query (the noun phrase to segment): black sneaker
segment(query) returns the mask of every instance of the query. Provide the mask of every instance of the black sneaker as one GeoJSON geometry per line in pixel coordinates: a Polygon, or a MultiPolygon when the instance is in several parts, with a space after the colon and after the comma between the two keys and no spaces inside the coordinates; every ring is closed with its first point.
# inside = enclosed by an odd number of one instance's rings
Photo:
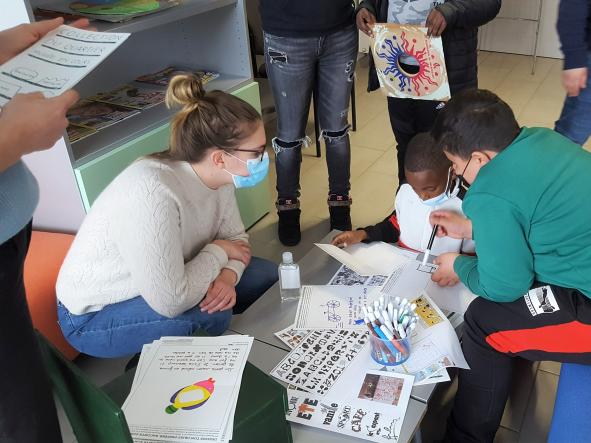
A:
{"type": "Polygon", "coordinates": [[[350,207],[352,203],[352,199],[348,196],[330,194],[327,202],[329,207],[330,219],[330,230],[336,229],[342,231],[348,231],[352,230],[352,226],[350,212],[350,207]]]}
{"type": "Polygon", "coordinates": [[[296,199],[280,199],[276,204],[277,211],[279,217],[278,226],[278,236],[281,243],[286,246],[296,246],[301,240],[300,219],[301,211],[299,208],[299,201],[296,199]]]}

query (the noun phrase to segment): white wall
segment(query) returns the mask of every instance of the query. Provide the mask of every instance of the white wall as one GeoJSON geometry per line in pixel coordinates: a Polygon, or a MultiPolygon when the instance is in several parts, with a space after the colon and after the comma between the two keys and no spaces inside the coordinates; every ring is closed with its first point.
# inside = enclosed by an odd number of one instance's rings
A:
{"type": "MultiPolygon", "coordinates": [[[[64,140],[60,139],[52,149],[28,155],[22,158],[36,177],[40,186],[40,201],[33,217],[33,224],[36,229],[63,232],[73,232],[77,231],[85,215],[80,195],[64,140]]],[[[10,6],[4,8],[0,17],[0,31],[20,24],[30,22],[27,3],[23,0],[10,0],[10,6]]]]}
{"type": "Polygon", "coordinates": [[[557,13],[559,0],[504,0],[498,17],[488,24],[480,28],[479,37],[479,49],[484,50],[530,55],[533,53],[535,39],[536,23],[532,21],[514,20],[510,18],[537,19],[539,12],[540,2],[542,2],[542,8],[540,20],[537,55],[543,57],[562,58],[556,27],[557,13]]]}

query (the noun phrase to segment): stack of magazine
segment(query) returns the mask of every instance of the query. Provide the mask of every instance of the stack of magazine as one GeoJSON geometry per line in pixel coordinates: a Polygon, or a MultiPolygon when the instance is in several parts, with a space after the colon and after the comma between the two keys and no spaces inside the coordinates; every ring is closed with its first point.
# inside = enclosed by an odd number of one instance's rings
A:
{"type": "Polygon", "coordinates": [[[227,442],[232,439],[234,416],[243,372],[253,341],[252,337],[241,335],[216,337],[164,337],[143,347],[130,394],[122,407],[134,441],[198,442],[227,442]]]}
{"type": "Polygon", "coordinates": [[[204,85],[219,77],[218,73],[209,71],[193,70],[189,68],[168,67],[160,71],[138,77],[133,84],[127,84],[108,92],[102,92],[78,102],[68,113],[69,125],[67,131],[70,142],[73,143],[91,135],[100,130],[122,121],[163,102],[165,98],[166,87],[174,75],[190,72],[196,74],[201,80],[204,85]]]}
{"type": "Polygon", "coordinates": [[[84,1],[58,0],[39,5],[35,12],[41,15],[58,16],[66,14],[84,17],[109,22],[122,22],[147,15],[159,12],[176,6],[180,4],[180,0],[112,0],[108,2],[88,0],[84,1]]]}

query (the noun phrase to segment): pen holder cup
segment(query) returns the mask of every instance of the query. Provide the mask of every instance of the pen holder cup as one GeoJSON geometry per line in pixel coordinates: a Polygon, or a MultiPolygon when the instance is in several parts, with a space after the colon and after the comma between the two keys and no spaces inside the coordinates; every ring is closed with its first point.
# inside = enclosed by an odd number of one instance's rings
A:
{"type": "Polygon", "coordinates": [[[370,335],[371,355],[372,359],[379,364],[387,366],[395,366],[404,363],[410,355],[411,349],[410,341],[408,337],[404,339],[393,339],[391,340],[383,339],[377,336],[370,335]]]}

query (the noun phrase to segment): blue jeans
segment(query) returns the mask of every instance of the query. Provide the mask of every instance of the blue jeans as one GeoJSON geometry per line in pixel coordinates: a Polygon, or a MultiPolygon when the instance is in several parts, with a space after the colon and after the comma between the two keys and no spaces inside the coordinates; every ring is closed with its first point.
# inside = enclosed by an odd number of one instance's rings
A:
{"type": "Polygon", "coordinates": [[[313,88],[317,89],[317,100],[318,118],[322,135],[326,142],[326,157],[329,179],[329,193],[347,196],[350,189],[350,150],[348,114],[350,96],[358,48],[358,35],[356,27],[352,25],[340,31],[325,36],[304,38],[282,37],[264,33],[266,68],[275,102],[277,117],[277,137],[272,141],[276,155],[277,189],[279,199],[294,199],[300,196],[300,167],[302,159],[301,146],[308,142],[305,134],[313,88]]]}
{"type": "MultiPolygon", "coordinates": [[[[65,337],[71,345],[82,353],[105,358],[119,357],[140,352],[143,345],[166,336],[187,336],[202,328],[211,335],[221,335],[229,325],[232,314],[230,310],[209,314],[201,311],[198,305],[174,318],[167,318],[152,310],[140,295],[132,299],[106,306],[100,311],[79,315],[71,314],[65,306],[58,301],[58,320],[65,337]]],[[[232,311],[236,314],[242,313],[278,280],[277,265],[267,260],[253,256],[236,289],[238,302],[232,311]]]]}
{"type": "Polygon", "coordinates": [[[590,74],[587,78],[586,88],[581,89],[579,95],[575,97],[566,97],[564,105],[559,119],[555,124],[555,130],[575,142],[581,145],[585,144],[591,133],[591,53],[588,53],[587,66],[590,74]]]}

